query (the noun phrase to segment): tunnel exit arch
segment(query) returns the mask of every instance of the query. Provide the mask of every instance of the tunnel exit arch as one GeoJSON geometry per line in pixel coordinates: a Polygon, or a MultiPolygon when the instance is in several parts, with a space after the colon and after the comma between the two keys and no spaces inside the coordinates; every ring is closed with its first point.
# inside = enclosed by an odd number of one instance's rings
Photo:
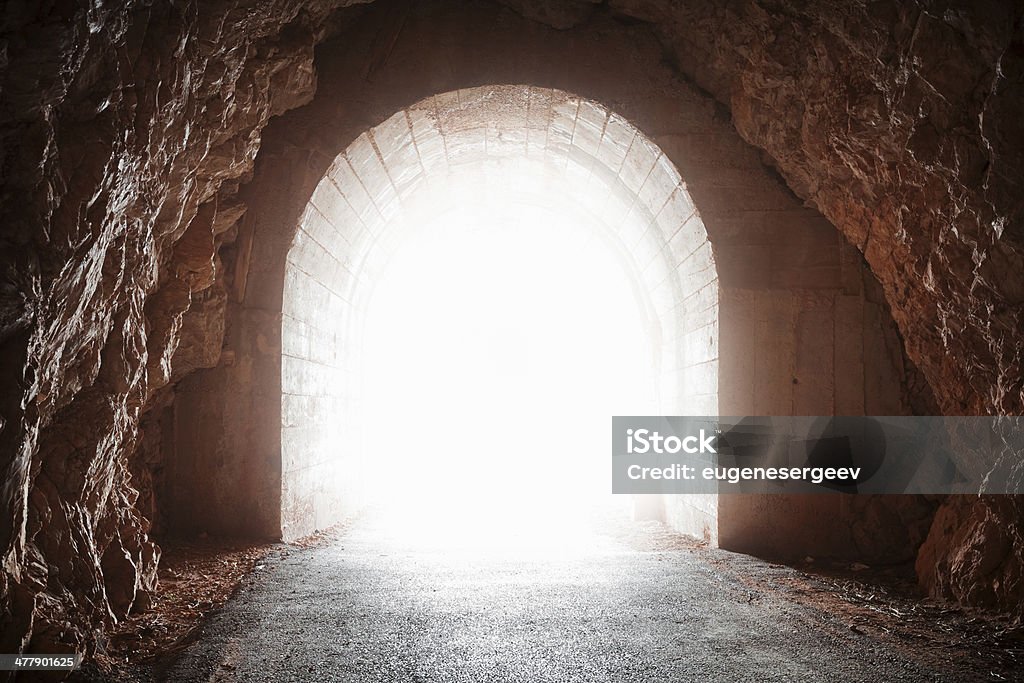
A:
{"type": "MultiPolygon", "coordinates": [[[[175,438],[181,487],[169,504],[198,511],[192,524],[213,532],[292,538],[318,527],[315,509],[289,493],[283,410],[285,296],[291,250],[300,226],[313,220],[308,207],[326,199],[323,179],[343,171],[334,162],[368,132],[436,94],[468,92],[494,84],[528,84],[537,92],[562,92],[612,111],[643,133],[682,178],[704,230],[717,274],[717,413],[725,415],[895,415],[908,413],[901,343],[876,281],[859,254],[814,208],[803,205],[739,134],[714,100],[680,79],[642,29],[602,18],[560,34],[497,6],[419,3],[397,22],[383,2],[352,12],[350,23],[317,51],[318,91],[313,101],[272,121],[265,131],[253,178],[240,192],[247,208],[231,259],[225,264],[233,278],[223,367],[178,387],[176,422],[183,425],[208,424],[210,429],[182,428],[175,438]],[[215,475],[202,463],[217,462],[215,475]]],[[[666,522],[733,550],[838,556],[857,549],[858,502],[842,497],[759,499],[738,496],[720,499],[697,526],[690,517],[685,499],[665,500],[666,522]]],[[[882,542],[874,546],[880,554],[891,551],[882,542]]],[[[363,148],[367,164],[376,158],[363,148]]]]}
{"type": "MultiPolygon", "coordinates": [[[[358,403],[359,333],[369,291],[403,234],[418,230],[414,206],[429,200],[431,212],[469,201],[497,204],[509,192],[515,200],[580,213],[598,237],[611,246],[629,275],[651,339],[660,414],[717,414],[718,283],[711,246],[683,179],[664,153],[625,119],[597,103],[563,91],[520,85],[480,87],[435,95],[402,110],[358,137],[330,166],[303,212],[287,260],[282,317],[282,526],[304,533],[333,524],[359,507],[363,446],[359,441],[361,421],[353,407],[358,403]]],[[[687,497],[689,518],[677,522],[698,535],[710,534],[713,501],[687,497]]]]}

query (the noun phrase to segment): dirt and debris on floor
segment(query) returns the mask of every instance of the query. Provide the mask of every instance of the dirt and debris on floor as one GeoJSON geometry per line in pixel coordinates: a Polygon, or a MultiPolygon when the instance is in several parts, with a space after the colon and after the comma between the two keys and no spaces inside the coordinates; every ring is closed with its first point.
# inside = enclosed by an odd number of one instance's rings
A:
{"type": "Polygon", "coordinates": [[[271,559],[287,557],[292,549],[308,549],[334,540],[344,531],[344,525],[339,525],[289,543],[251,543],[207,537],[186,540],[174,539],[161,541],[162,556],[160,564],[158,590],[146,611],[133,614],[107,631],[105,648],[71,679],[86,681],[129,681],[141,683],[157,680],[164,664],[174,659],[199,637],[201,628],[239,589],[246,581],[256,578],[271,559]]]}
{"type": "MultiPolygon", "coordinates": [[[[1024,680],[1024,625],[1008,617],[964,610],[921,598],[908,567],[881,568],[809,558],[787,565],[714,549],[672,531],[658,522],[636,523],[621,519],[600,519],[601,533],[617,544],[652,559],[643,562],[644,573],[665,565],[683,563],[672,575],[673,582],[705,574],[735,586],[751,609],[796,605],[812,610],[807,618],[852,647],[863,638],[867,650],[874,643],[925,670],[943,672],[941,680],[969,680],[961,676],[966,669],[977,673],[970,680],[989,681],[1024,680]]],[[[187,650],[200,646],[198,636],[240,586],[252,586],[246,591],[268,591],[262,574],[290,566],[289,572],[312,572],[308,565],[326,562],[320,569],[332,576],[339,557],[348,562],[363,556],[340,550],[340,544],[350,545],[347,530],[334,529],[289,545],[238,545],[225,547],[212,541],[186,544],[166,544],[160,577],[162,586],[151,610],[131,617],[111,631],[107,649],[83,680],[148,682],[162,679],[162,671],[187,650]]],[[[390,562],[370,543],[371,564],[390,562]]],[[[705,609],[719,608],[710,602],[705,609]]]]}
{"type": "MultiPolygon", "coordinates": [[[[921,595],[912,565],[874,567],[858,562],[841,562],[811,557],[785,563],[768,561],[699,545],[693,550],[703,553],[710,564],[730,574],[756,592],[770,591],[791,602],[815,609],[825,621],[848,629],[851,633],[880,640],[917,664],[934,670],[961,671],[967,666],[977,672],[980,680],[1003,681],[1024,681],[1024,624],[1020,617],[971,609],[934,600],[921,595]]],[[[674,532],[652,527],[647,533],[651,549],[684,550],[687,542],[671,540],[674,532]]]]}
{"type": "Polygon", "coordinates": [[[780,590],[793,601],[814,607],[842,621],[854,633],[873,636],[888,642],[913,660],[937,669],[962,668],[966,662],[993,681],[1024,681],[1024,625],[1020,618],[954,606],[921,597],[911,567],[873,568],[856,563],[814,563],[805,561],[796,567],[794,576],[779,583],[780,590]]]}
{"type": "Polygon", "coordinates": [[[159,587],[148,610],[130,616],[108,630],[105,650],[97,654],[93,663],[97,673],[116,679],[130,680],[135,677],[140,669],[182,651],[191,641],[206,618],[231,598],[246,577],[260,570],[266,557],[274,550],[276,544],[249,544],[206,538],[189,541],[166,541],[161,544],[163,553],[159,570],[159,587]]]}
{"type": "Polygon", "coordinates": [[[635,550],[648,552],[669,551],[687,551],[702,554],[709,563],[721,570],[736,574],[736,578],[758,591],[769,589],[793,602],[816,609],[827,619],[844,625],[853,633],[877,638],[890,644],[909,658],[929,668],[955,670],[968,663],[986,679],[994,681],[1024,681],[1024,622],[1018,617],[969,609],[932,600],[921,595],[912,565],[877,567],[858,562],[838,562],[809,556],[785,564],[710,548],[707,543],[681,534],[658,521],[632,522],[616,516],[602,515],[593,520],[607,533],[635,550]]]}

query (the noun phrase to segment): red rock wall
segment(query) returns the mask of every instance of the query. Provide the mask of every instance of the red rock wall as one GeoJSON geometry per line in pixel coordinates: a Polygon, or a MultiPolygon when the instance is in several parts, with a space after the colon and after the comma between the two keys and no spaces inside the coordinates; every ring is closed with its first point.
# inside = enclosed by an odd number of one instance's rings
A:
{"type": "Polygon", "coordinates": [[[138,513],[126,457],[134,448],[140,415],[160,388],[189,369],[218,362],[224,303],[217,249],[231,238],[242,209],[231,195],[250,170],[267,119],[308,100],[313,92],[312,46],[324,34],[323,17],[333,2],[266,1],[240,7],[230,2],[120,3],[105,5],[15,3],[4,7],[0,144],[2,159],[2,298],[0,328],[2,382],[0,460],[4,480],[0,505],[0,650],[13,653],[30,645],[35,651],[80,650],[92,640],[90,626],[123,616],[153,587],[158,550],[148,537],[149,522],[138,513]]]}
{"type": "Polygon", "coordinates": [[[882,285],[911,357],[928,377],[945,414],[1020,413],[1024,399],[1021,366],[1024,292],[1020,180],[1024,164],[1024,118],[1020,117],[1024,54],[1020,4],[1008,2],[873,3],[866,7],[837,2],[672,3],[613,0],[612,6],[626,14],[652,21],[679,70],[729,106],[735,127],[744,138],[767,153],[795,192],[817,208],[861,250],[882,285]]]}
{"type": "MultiPolygon", "coordinates": [[[[247,279],[246,245],[233,245],[244,210],[236,190],[248,178],[267,120],[309,100],[314,93],[313,46],[330,31],[331,0],[254,0],[241,4],[206,0],[187,3],[119,3],[107,6],[12,4],[5,6],[0,62],[0,220],[0,467],[4,472],[0,500],[0,650],[80,648],[92,642],[91,627],[125,614],[151,590],[158,555],[136,497],[155,488],[137,468],[133,488],[127,455],[136,450],[141,413],[170,399],[156,394],[190,370],[220,363],[221,337],[232,335],[232,297],[247,279]]],[[[610,10],[631,21],[650,22],[677,73],[725,102],[738,132],[776,166],[794,192],[820,211],[861,250],[881,284],[911,359],[921,368],[946,414],[1021,412],[1022,194],[1019,190],[1023,144],[1020,85],[1024,64],[1019,6],[1012,3],[790,2],[766,0],[732,3],[611,0],[610,10]]],[[[918,561],[922,580],[936,594],[1006,607],[1020,604],[1021,510],[1016,500],[951,501],[941,510],[918,561]]],[[[521,12],[566,30],[605,9],[574,3],[509,2],[521,12]]]]}
{"type": "MultiPolygon", "coordinates": [[[[764,151],[795,193],[820,210],[861,251],[882,286],[909,355],[926,377],[944,415],[1020,414],[1024,405],[1024,312],[1024,197],[1020,190],[1024,159],[1024,123],[1021,86],[1024,79],[1024,6],[1011,2],[878,2],[863,6],[839,2],[657,3],[638,0],[611,0],[613,9],[656,25],[664,47],[681,72],[729,106],[736,129],[747,140],[764,151]]],[[[936,519],[917,566],[922,583],[933,595],[975,602],[983,594],[987,602],[1019,611],[1024,529],[1019,501],[1003,500],[949,501],[936,519]],[[1008,545],[981,542],[997,527],[1011,539],[1008,545]]]]}

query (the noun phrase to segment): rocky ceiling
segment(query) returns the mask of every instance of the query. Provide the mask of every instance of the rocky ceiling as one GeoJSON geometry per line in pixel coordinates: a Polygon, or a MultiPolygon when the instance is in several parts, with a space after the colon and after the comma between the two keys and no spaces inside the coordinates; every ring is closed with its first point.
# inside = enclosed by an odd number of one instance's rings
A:
{"type": "MultiPolygon", "coordinates": [[[[4,468],[0,512],[0,648],[45,651],[93,644],[95,627],[145,604],[159,553],[148,537],[149,521],[138,513],[127,455],[136,450],[141,414],[169,398],[161,389],[192,369],[218,363],[228,265],[217,254],[232,243],[246,208],[236,195],[250,174],[267,120],[311,100],[316,90],[314,48],[340,24],[358,21],[360,10],[332,0],[194,0],[187,2],[6,2],[0,39],[0,215],[0,467],[4,468]]],[[[860,249],[882,284],[909,354],[926,376],[945,414],[1020,414],[1022,403],[1022,319],[1024,255],[1022,172],[1024,47],[1020,5],[1012,2],[869,2],[774,0],[712,3],[683,0],[610,0],[601,3],[507,0],[512,10],[567,33],[599,13],[647,27],[679,74],[722,102],[739,132],[779,171],[796,194],[817,208],[860,249]]],[[[1019,605],[1022,592],[1021,502],[1006,498],[947,501],[936,520],[921,579],[935,593],[980,604],[1019,605]]]]}

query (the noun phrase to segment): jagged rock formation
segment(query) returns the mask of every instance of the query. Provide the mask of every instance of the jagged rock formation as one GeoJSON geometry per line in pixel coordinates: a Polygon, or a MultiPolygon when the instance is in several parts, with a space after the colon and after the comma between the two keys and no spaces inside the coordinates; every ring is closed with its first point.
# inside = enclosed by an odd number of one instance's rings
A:
{"type": "MultiPolygon", "coordinates": [[[[795,192],[816,207],[861,250],[884,290],[910,357],[926,376],[944,415],[1020,414],[1024,405],[1024,316],[1024,239],[1020,180],[1024,166],[1024,122],[1020,89],[1024,73],[1024,38],[1021,6],[1006,2],[953,3],[945,2],[848,4],[828,2],[766,2],[739,4],[662,3],[612,0],[613,8],[654,24],[664,46],[683,72],[730,107],[735,127],[745,139],[764,150],[795,192]]],[[[923,586],[933,594],[977,603],[1020,606],[1024,545],[1019,503],[1004,501],[948,501],[938,516],[917,565],[923,586]]]]}
{"type": "Polygon", "coordinates": [[[944,414],[1020,413],[1024,400],[1021,358],[1022,302],[1019,180],[1024,160],[1024,129],[1020,117],[1019,85],[1024,74],[1020,8],[1008,2],[880,4],[854,8],[845,3],[764,2],[737,6],[725,4],[713,11],[689,2],[662,10],[654,4],[623,1],[611,5],[651,21],[682,71],[729,106],[736,129],[751,143],[765,150],[795,192],[817,208],[861,250],[882,284],[911,356],[932,383],[944,414]]]}
{"type": "Polygon", "coordinates": [[[77,4],[43,6],[32,3],[7,5],[4,10],[2,135],[4,296],[0,333],[3,345],[2,449],[3,491],[0,518],[2,645],[10,653],[31,645],[36,651],[83,650],[92,636],[92,626],[125,615],[153,588],[158,551],[148,537],[149,523],[137,511],[126,455],[134,450],[140,414],[163,385],[188,370],[217,363],[223,334],[225,297],[218,281],[218,249],[232,239],[232,227],[245,209],[231,198],[251,168],[267,119],[309,99],[314,91],[313,46],[323,35],[331,2],[266,1],[242,6],[229,2],[77,4]]]}
{"type": "MultiPolygon", "coordinates": [[[[194,0],[188,3],[7,4],[0,39],[0,211],[4,228],[0,243],[0,459],[4,482],[0,502],[0,643],[4,652],[80,650],[92,645],[96,627],[145,604],[159,557],[137,491],[152,491],[143,468],[130,468],[129,454],[157,458],[138,434],[141,416],[173,400],[173,384],[193,370],[218,364],[237,259],[226,259],[247,208],[236,196],[249,175],[268,119],[307,102],[315,93],[314,46],[331,32],[341,0],[255,0],[245,3],[194,0]]],[[[648,24],[681,75],[727,104],[737,130],[775,166],[798,195],[817,208],[861,250],[881,283],[910,358],[921,368],[943,412],[950,414],[1019,414],[1022,406],[1022,317],[1024,266],[1020,181],[1024,150],[1022,9],[1012,3],[786,2],[715,3],[612,0],[605,4],[519,1],[505,3],[529,17],[567,31],[599,11],[648,24]]],[[[1017,500],[950,500],[941,509],[917,561],[923,585],[935,594],[978,604],[1020,606],[1023,513],[1017,500]]]]}

